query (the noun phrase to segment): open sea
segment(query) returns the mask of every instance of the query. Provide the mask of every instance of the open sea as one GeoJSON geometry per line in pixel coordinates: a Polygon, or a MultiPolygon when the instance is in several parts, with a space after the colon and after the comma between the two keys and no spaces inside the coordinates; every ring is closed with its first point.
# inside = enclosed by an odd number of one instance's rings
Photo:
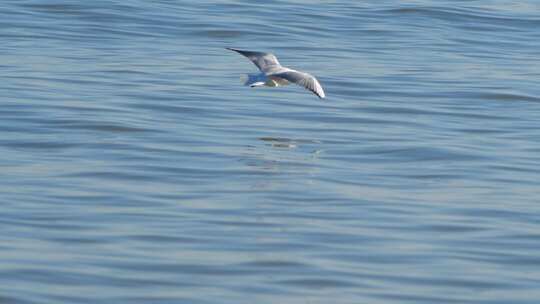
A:
{"type": "Polygon", "coordinates": [[[473,0],[469,1],[235,0],[227,1],[59,0],[3,0],[0,9],[0,304],[143,303],[327,304],[331,303],[540,304],[540,1],[473,0]],[[282,65],[315,74],[327,93],[323,101],[302,87],[250,88],[239,83],[240,74],[258,72],[253,63],[224,47],[275,53],[282,65]]]}

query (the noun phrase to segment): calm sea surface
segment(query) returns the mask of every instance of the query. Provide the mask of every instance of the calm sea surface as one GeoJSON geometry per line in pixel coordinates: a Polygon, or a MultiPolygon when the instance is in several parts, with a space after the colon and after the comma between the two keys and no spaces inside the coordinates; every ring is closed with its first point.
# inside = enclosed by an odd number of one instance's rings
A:
{"type": "Polygon", "coordinates": [[[5,0],[0,5],[0,303],[294,303],[305,304],[322,303],[540,303],[540,3],[536,1],[341,1],[142,1],[5,0]],[[274,52],[284,65],[316,74],[328,95],[324,101],[298,86],[252,89],[241,85],[239,75],[257,71],[249,61],[223,47],[274,52]]]}

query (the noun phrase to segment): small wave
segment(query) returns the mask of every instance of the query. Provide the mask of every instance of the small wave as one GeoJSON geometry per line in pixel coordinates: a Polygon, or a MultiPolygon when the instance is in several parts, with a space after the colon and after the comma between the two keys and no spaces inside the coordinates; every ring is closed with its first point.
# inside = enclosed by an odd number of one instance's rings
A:
{"type": "Polygon", "coordinates": [[[500,12],[498,13],[494,11],[490,12],[483,10],[468,8],[461,8],[423,7],[404,7],[402,8],[395,8],[377,11],[380,13],[385,14],[397,15],[399,16],[412,15],[426,17],[455,22],[458,23],[468,22],[472,25],[480,23],[490,23],[496,26],[504,25],[518,27],[540,27],[540,19],[534,18],[519,18],[507,12],[500,12]]]}

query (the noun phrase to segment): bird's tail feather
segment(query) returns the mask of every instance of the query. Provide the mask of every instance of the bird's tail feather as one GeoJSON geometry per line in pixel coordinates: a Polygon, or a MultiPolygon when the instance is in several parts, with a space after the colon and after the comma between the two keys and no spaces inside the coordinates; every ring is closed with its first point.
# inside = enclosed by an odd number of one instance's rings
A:
{"type": "Polygon", "coordinates": [[[260,86],[264,85],[266,79],[263,79],[260,74],[243,74],[245,75],[241,75],[240,79],[243,84],[243,85],[248,86],[254,87],[256,86],[260,86]]]}

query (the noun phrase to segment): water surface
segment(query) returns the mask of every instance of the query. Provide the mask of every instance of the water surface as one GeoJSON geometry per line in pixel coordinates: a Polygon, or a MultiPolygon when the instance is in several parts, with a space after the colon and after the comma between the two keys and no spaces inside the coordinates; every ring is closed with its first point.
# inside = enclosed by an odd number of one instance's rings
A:
{"type": "Polygon", "coordinates": [[[540,7],[534,0],[513,4],[507,1],[382,1],[370,3],[347,1],[105,1],[4,1],[0,6],[0,154],[0,303],[536,303],[540,297],[540,52],[540,7]],[[249,61],[223,47],[275,52],[282,64],[317,75],[328,95],[324,102],[300,87],[250,89],[239,84],[239,75],[257,70],[249,61]]]}

